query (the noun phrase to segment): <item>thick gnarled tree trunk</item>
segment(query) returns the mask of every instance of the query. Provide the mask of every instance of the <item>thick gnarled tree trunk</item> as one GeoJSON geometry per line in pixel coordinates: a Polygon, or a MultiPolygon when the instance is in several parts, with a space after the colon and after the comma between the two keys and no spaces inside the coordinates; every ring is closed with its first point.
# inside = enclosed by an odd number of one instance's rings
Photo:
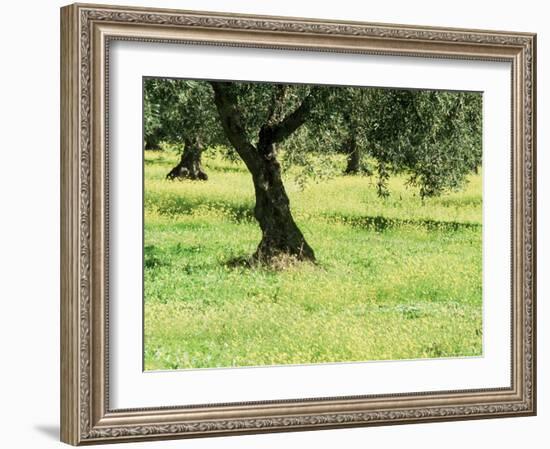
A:
{"type": "Polygon", "coordinates": [[[276,157],[276,144],[281,142],[303,124],[314,100],[311,95],[305,98],[299,107],[280,121],[276,120],[273,113],[277,108],[277,103],[282,101],[284,94],[280,88],[274,95],[274,104],[269,117],[260,130],[258,143],[255,147],[248,141],[236,100],[229,91],[227,82],[211,82],[215,95],[215,101],[226,136],[244,162],[252,176],[256,197],[254,213],[262,231],[262,238],[253,257],[263,263],[269,263],[279,256],[288,255],[301,260],[315,261],[315,254],[295,222],[291,213],[289,199],[282,181],[280,165],[276,157]]]}
{"type": "Polygon", "coordinates": [[[256,198],[254,213],[262,231],[262,238],[254,255],[257,260],[270,262],[274,257],[282,255],[289,255],[301,260],[315,260],[315,255],[313,250],[307,242],[294,220],[290,210],[290,202],[282,181],[280,167],[276,159],[264,161],[252,174],[256,198]]]}
{"type": "Polygon", "coordinates": [[[186,139],[180,162],[167,174],[166,178],[172,180],[177,179],[206,180],[209,178],[202,168],[201,159],[203,149],[202,145],[195,139],[186,139]]]}

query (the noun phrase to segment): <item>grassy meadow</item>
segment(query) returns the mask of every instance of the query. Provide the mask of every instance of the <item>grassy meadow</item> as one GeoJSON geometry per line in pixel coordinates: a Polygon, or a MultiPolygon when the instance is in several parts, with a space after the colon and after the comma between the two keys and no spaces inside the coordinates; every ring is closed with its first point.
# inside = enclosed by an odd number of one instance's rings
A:
{"type": "Polygon", "coordinates": [[[482,227],[481,175],[472,175],[464,191],[422,201],[401,177],[390,180],[390,198],[382,199],[376,195],[375,179],[362,176],[338,176],[320,183],[312,182],[301,188],[288,173],[285,183],[296,222],[315,251],[317,262],[252,268],[232,262],[253,253],[260,239],[260,230],[252,214],[254,195],[251,177],[242,164],[228,161],[208,151],[202,157],[209,181],[166,181],[165,176],[178,161],[176,153],[145,151],[144,244],[144,354],[145,370],[246,366],[466,356],[482,355],[482,227]]]}

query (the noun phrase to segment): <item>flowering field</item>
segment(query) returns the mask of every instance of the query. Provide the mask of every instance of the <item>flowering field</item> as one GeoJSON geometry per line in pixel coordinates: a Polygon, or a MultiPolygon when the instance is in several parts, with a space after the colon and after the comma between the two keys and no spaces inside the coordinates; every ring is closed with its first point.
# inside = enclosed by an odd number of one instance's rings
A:
{"type": "Polygon", "coordinates": [[[472,175],[465,190],[422,201],[398,176],[390,179],[390,198],[378,198],[374,179],[364,176],[335,176],[317,183],[296,184],[290,172],[285,181],[294,217],[316,254],[317,264],[284,260],[272,266],[250,266],[241,262],[254,251],[262,235],[253,215],[254,193],[250,175],[242,165],[205,152],[203,162],[209,181],[166,181],[165,177],[179,157],[168,151],[145,151],[144,298],[144,357],[146,370],[267,365],[469,356],[480,356],[482,351],[482,228],[481,175],[472,175]]]}

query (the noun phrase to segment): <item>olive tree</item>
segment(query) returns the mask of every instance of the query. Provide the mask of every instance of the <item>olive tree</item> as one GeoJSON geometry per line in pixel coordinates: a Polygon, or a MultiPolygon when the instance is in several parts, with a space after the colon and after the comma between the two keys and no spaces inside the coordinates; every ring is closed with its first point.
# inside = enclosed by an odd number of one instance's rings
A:
{"type": "Polygon", "coordinates": [[[210,82],[214,92],[214,99],[226,137],[245,164],[251,174],[256,198],[254,213],[262,231],[262,237],[254,256],[257,260],[268,261],[280,254],[288,254],[302,260],[315,260],[314,252],[295,222],[291,212],[289,199],[282,180],[280,163],[278,159],[278,146],[286,140],[309,120],[314,119],[316,106],[324,104],[322,100],[324,90],[318,87],[274,84],[215,82],[210,82]]]}
{"type": "Polygon", "coordinates": [[[204,150],[211,146],[227,144],[213,101],[211,88],[206,82],[192,80],[148,78],[145,82],[145,100],[144,104],[146,147],[149,141],[157,142],[162,139],[175,144],[182,146],[181,157],[178,163],[167,175],[167,179],[178,179],[207,180],[208,177],[202,166],[202,154],[204,150]]]}
{"type": "Polygon", "coordinates": [[[160,110],[169,107],[170,109],[171,105],[166,106],[167,99],[163,91],[163,84],[151,79],[144,80],[143,115],[144,146],[145,150],[159,150],[161,141],[165,139],[163,131],[163,117],[160,110]]]}
{"type": "Polygon", "coordinates": [[[467,175],[480,167],[482,155],[482,97],[480,93],[470,92],[451,92],[418,90],[345,87],[333,87],[324,98],[327,103],[321,120],[311,121],[301,128],[285,147],[285,158],[296,164],[307,164],[311,160],[302,156],[312,151],[322,154],[343,152],[346,156],[345,174],[377,174],[378,195],[385,196],[389,194],[387,181],[392,174],[400,174],[406,176],[410,185],[418,188],[423,198],[437,195],[461,188],[467,180],[467,175]],[[375,164],[375,170],[366,165],[375,164]]]}
{"type": "Polygon", "coordinates": [[[366,124],[369,155],[377,161],[378,183],[379,195],[388,196],[387,181],[392,173],[404,173],[408,178],[410,185],[418,187],[421,198],[436,196],[446,191],[459,189],[463,186],[469,173],[476,171],[481,164],[482,156],[482,97],[480,93],[419,90],[377,89],[369,96],[369,104],[366,124]]]}

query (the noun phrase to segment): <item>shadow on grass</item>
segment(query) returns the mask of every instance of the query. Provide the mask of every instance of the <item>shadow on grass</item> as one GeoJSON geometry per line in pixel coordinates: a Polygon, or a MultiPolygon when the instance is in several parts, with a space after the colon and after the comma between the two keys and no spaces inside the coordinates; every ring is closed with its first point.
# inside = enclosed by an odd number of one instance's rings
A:
{"type": "Polygon", "coordinates": [[[242,255],[230,257],[222,264],[228,268],[235,269],[263,270],[269,272],[278,272],[301,267],[316,267],[318,266],[316,262],[300,260],[293,255],[281,254],[266,260],[262,260],[257,258],[252,255],[242,255]]]}
{"type": "Polygon", "coordinates": [[[186,215],[190,215],[202,210],[208,210],[217,211],[227,216],[228,218],[237,223],[254,221],[253,205],[249,203],[240,204],[234,203],[205,200],[201,198],[193,199],[182,197],[171,197],[168,199],[162,199],[150,201],[156,208],[159,214],[167,216],[186,215]]]}
{"type": "Polygon", "coordinates": [[[452,221],[442,221],[427,219],[408,219],[390,218],[382,216],[348,216],[336,214],[324,217],[330,222],[336,222],[350,225],[351,226],[369,230],[373,230],[377,232],[383,232],[387,230],[407,227],[411,227],[424,229],[431,231],[456,232],[460,230],[473,229],[480,229],[482,225],[477,223],[460,222],[452,221]]]}
{"type": "MultiPolygon", "coordinates": [[[[184,245],[180,243],[176,243],[178,244],[161,247],[157,245],[144,245],[143,257],[144,269],[153,270],[172,265],[180,257],[188,256],[189,257],[195,257],[204,251],[205,247],[201,245],[184,245]]],[[[185,272],[193,268],[188,265],[184,267],[185,272]]]]}
{"type": "Polygon", "coordinates": [[[158,166],[163,167],[164,165],[169,166],[174,166],[178,163],[168,156],[161,154],[161,150],[147,150],[159,155],[154,159],[144,158],[143,161],[145,165],[150,166],[158,166]]]}
{"type": "MultiPolygon", "coordinates": [[[[406,227],[410,227],[432,231],[455,232],[461,230],[477,230],[482,228],[480,223],[435,220],[429,219],[414,219],[390,218],[379,215],[375,216],[366,215],[362,216],[339,214],[325,214],[318,217],[328,222],[345,224],[355,227],[378,232],[406,227]]],[[[250,203],[239,203],[205,200],[201,198],[169,197],[151,201],[161,215],[171,216],[182,215],[191,215],[200,211],[209,210],[221,213],[230,220],[236,223],[248,223],[255,222],[253,210],[254,206],[250,203]]]]}
{"type": "Polygon", "coordinates": [[[167,261],[165,260],[164,255],[155,245],[145,245],[143,249],[143,263],[145,269],[155,269],[164,266],[168,265],[167,261]]]}
{"type": "Polygon", "coordinates": [[[205,167],[206,171],[210,170],[214,172],[227,173],[249,173],[244,165],[240,165],[234,164],[225,166],[217,165],[211,165],[207,163],[206,162],[205,167]]]}
{"type": "Polygon", "coordinates": [[[258,265],[254,260],[251,255],[240,255],[238,256],[233,256],[226,260],[222,261],[222,265],[232,269],[249,268],[256,268],[258,265]]]}

